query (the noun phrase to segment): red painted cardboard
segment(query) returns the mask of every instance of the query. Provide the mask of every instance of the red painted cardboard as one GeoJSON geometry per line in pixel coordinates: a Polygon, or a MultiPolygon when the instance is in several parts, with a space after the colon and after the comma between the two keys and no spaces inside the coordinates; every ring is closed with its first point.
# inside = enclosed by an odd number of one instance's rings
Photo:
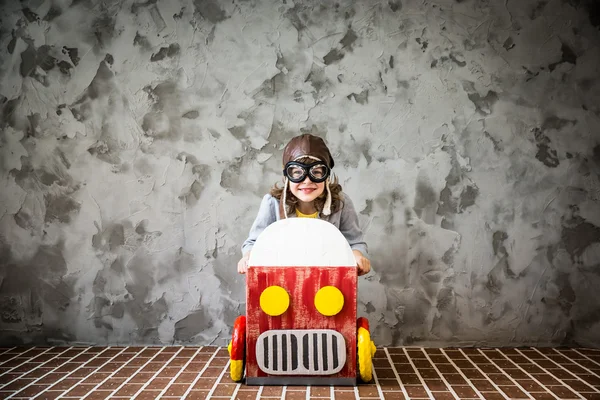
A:
{"type": "Polygon", "coordinates": [[[328,378],[336,377],[353,378],[357,377],[356,364],[357,278],[356,266],[340,267],[289,267],[267,267],[253,266],[248,269],[247,278],[247,296],[246,315],[247,319],[246,342],[246,377],[266,377],[271,376],[260,370],[257,362],[256,349],[257,340],[260,334],[269,330],[324,329],[335,330],[343,335],[346,345],[346,364],[337,374],[322,376],[328,378]],[[281,316],[269,316],[260,308],[260,296],[264,289],[273,285],[281,286],[288,292],[290,299],[289,307],[281,316]],[[324,316],[316,309],[314,301],[317,291],[324,286],[333,286],[339,289],[344,297],[344,306],[336,316],[324,316]]]}

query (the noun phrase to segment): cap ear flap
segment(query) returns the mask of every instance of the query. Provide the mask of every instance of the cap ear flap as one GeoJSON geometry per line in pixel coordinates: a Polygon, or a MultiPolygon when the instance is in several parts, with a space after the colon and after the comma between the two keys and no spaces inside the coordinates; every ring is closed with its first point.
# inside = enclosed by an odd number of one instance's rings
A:
{"type": "Polygon", "coordinates": [[[331,209],[332,197],[329,182],[330,184],[330,178],[329,176],[325,182],[325,183],[327,195],[324,205],[322,213],[324,214],[322,215],[329,216],[331,213],[331,209]]]}
{"type": "Polygon", "coordinates": [[[282,217],[281,213],[280,214],[280,218],[283,217],[285,219],[289,218],[288,217],[287,212],[286,196],[288,188],[288,179],[289,178],[285,177],[282,200],[281,199],[280,203],[282,206],[284,215],[282,217]]]}

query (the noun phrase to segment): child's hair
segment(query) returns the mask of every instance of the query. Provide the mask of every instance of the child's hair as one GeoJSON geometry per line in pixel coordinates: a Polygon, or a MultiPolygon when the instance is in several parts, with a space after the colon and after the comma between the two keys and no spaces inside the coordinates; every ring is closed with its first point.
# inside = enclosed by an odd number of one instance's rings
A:
{"type": "MultiPolygon", "coordinates": [[[[331,206],[331,213],[334,213],[341,208],[342,198],[342,187],[338,182],[337,175],[330,181],[329,185],[332,199],[331,206]]],[[[286,204],[288,214],[294,213],[298,202],[298,199],[294,196],[290,190],[289,185],[287,185],[286,204]]],[[[314,201],[315,208],[321,213],[323,209],[326,200],[327,192],[323,190],[323,193],[317,198],[314,201]]],[[[271,189],[270,194],[277,199],[281,200],[284,188],[280,187],[279,188],[276,182],[271,189]]],[[[310,158],[306,157],[297,160],[302,163],[310,163],[315,161],[310,158]]]]}

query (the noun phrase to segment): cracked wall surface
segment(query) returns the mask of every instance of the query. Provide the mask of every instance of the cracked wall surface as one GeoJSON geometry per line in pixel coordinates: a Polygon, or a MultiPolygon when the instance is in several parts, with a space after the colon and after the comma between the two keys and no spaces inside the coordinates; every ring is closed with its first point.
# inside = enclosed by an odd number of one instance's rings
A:
{"type": "Polygon", "coordinates": [[[256,214],[261,197],[280,179],[282,146],[293,136],[306,131],[325,137],[336,161],[335,171],[360,214],[374,271],[359,281],[359,315],[368,317],[377,345],[600,345],[600,176],[600,9],[594,0],[429,0],[359,1],[176,0],[168,1],[28,0],[3,3],[0,30],[0,344],[226,344],[234,319],[245,311],[245,278],[235,272],[241,245],[256,214]]]}

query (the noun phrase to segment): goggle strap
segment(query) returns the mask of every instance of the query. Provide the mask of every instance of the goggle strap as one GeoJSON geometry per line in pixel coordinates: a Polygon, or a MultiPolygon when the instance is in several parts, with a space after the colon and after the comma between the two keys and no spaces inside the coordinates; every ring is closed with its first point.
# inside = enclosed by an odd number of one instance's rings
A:
{"type": "Polygon", "coordinates": [[[320,161],[323,162],[322,160],[316,157],[308,155],[304,155],[297,157],[292,161],[298,161],[300,159],[304,158],[308,158],[312,159],[316,161],[320,161]]]}

